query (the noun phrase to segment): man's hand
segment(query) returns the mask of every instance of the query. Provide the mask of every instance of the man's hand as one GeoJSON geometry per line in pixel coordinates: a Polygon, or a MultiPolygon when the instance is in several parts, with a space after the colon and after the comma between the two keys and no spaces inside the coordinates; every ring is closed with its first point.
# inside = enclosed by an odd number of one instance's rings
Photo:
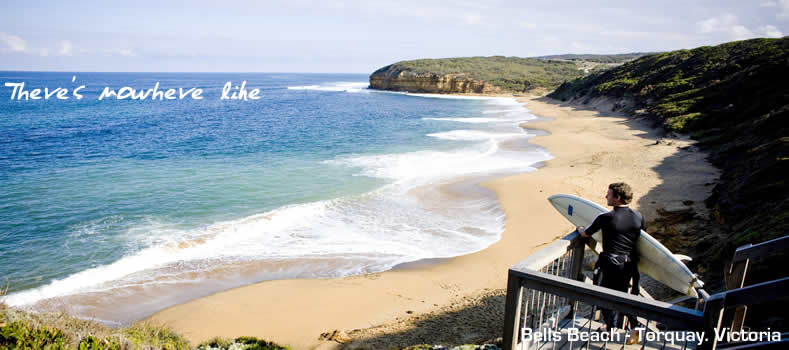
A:
{"type": "Polygon", "coordinates": [[[583,237],[585,238],[589,238],[590,236],[585,233],[585,228],[582,226],[578,226],[576,229],[579,234],[583,237]]]}

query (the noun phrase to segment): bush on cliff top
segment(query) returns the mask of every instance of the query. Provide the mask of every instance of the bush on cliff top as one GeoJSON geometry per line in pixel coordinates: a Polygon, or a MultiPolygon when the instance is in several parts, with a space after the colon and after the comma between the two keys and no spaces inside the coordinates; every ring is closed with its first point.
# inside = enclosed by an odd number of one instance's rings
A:
{"type": "Polygon", "coordinates": [[[553,55],[534,57],[540,59],[553,59],[560,60],[583,61],[599,63],[623,63],[629,61],[648,55],[657,53],[656,52],[646,53],[637,52],[637,53],[603,55],[597,54],[573,54],[553,55]]]}

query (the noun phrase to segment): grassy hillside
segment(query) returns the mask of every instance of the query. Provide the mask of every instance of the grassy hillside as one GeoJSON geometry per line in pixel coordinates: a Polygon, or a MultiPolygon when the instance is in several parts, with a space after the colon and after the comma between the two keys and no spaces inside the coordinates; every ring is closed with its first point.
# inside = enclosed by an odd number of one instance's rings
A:
{"type": "Polygon", "coordinates": [[[557,99],[584,102],[600,97],[614,99],[631,112],[637,111],[659,119],[670,130],[689,134],[711,153],[711,161],[722,170],[721,178],[707,204],[714,209],[715,220],[723,225],[725,236],[717,239],[699,239],[695,248],[704,261],[720,263],[731,258],[734,247],[747,243],[754,243],[789,234],[789,131],[789,87],[789,38],[776,39],[757,39],[650,55],[608,70],[593,73],[586,77],[563,84],[549,96],[557,99]]]}
{"type": "Polygon", "coordinates": [[[432,59],[423,59],[399,62],[382,68],[372,74],[375,75],[394,70],[401,71],[409,71],[419,74],[428,74],[433,73],[438,75],[461,74],[476,80],[486,81],[505,90],[518,92],[540,87],[550,89],[554,89],[565,81],[580,77],[582,73],[573,62],[552,61],[529,58],[494,56],[492,57],[475,57],[432,59]]]}
{"type": "Polygon", "coordinates": [[[634,60],[647,55],[656,54],[655,51],[651,53],[637,53],[615,54],[608,55],[590,54],[568,54],[558,55],[540,56],[535,58],[546,60],[559,60],[582,61],[601,63],[622,63],[634,60]]]}

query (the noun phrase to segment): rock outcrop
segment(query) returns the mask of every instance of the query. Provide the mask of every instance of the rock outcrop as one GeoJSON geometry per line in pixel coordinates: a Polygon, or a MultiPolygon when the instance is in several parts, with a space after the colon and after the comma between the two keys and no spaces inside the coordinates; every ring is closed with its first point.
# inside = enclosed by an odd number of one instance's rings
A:
{"type": "Polygon", "coordinates": [[[395,65],[389,65],[378,70],[370,76],[370,88],[383,90],[428,93],[459,93],[492,94],[503,92],[502,89],[487,82],[472,79],[465,74],[451,74],[441,75],[434,73],[418,73],[406,69],[402,69],[395,65]]]}

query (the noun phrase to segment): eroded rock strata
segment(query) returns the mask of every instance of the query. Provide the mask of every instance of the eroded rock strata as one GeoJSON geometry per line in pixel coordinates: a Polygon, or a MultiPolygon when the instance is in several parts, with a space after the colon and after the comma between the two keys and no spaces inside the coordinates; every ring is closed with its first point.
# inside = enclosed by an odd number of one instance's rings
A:
{"type": "Polygon", "coordinates": [[[475,80],[469,77],[465,74],[451,74],[441,75],[433,73],[418,73],[408,70],[400,69],[394,65],[389,65],[378,70],[370,76],[370,88],[384,90],[429,93],[463,93],[486,94],[493,94],[503,92],[500,88],[484,81],[475,80]]]}

